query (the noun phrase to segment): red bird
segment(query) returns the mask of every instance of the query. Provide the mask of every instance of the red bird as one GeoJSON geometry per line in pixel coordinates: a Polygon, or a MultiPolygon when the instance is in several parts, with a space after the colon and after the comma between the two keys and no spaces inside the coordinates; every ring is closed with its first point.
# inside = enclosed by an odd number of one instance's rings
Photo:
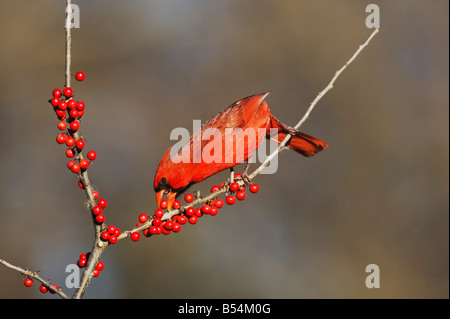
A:
{"type": "Polygon", "coordinates": [[[268,105],[264,100],[269,93],[264,93],[247,97],[232,104],[223,110],[217,115],[201,126],[201,129],[193,134],[188,143],[177,152],[171,152],[172,147],[167,150],[160,163],[155,175],[154,186],[158,208],[164,194],[167,194],[169,212],[176,197],[194,184],[200,182],[221,171],[235,166],[247,160],[260,145],[265,138],[281,143],[287,134],[292,134],[291,138],[286,146],[291,149],[305,156],[311,156],[326,148],[328,144],[320,140],[300,132],[282,123],[272,115],[268,105]]]}

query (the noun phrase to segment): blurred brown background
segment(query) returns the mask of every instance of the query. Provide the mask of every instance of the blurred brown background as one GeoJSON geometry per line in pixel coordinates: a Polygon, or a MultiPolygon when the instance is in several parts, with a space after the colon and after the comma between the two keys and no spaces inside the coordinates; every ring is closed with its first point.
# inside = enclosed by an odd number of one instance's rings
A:
{"type": "MultiPolygon", "coordinates": [[[[106,266],[100,277],[92,280],[86,298],[448,298],[449,278],[449,180],[448,1],[305,1],[225,0],[79,1],[82,28],[73,30],[72,71],[83,70],[87,75],[85,82],[73,82],[76,96],[88,104],[81,128],[89,149],[95,149],[100,154],[90,170],[91,180],[109,203],[106,220],[124,229],[132,228],[141,212],[152,213],[156,206],[152,188],[153,176],[162,154],[175,142],[168,139],[173,127],[191,128],[193,118],[205,121],[236,100],[255,93],[272,91],[267,100],[274,114],[285,123],[295,125],[320,90],[373,31],[365,28],[366,4],[377,3],[381,11],[381,31],[321,101],[301,130],[329,142],[329,149],[310,159],[291,152],[282,152],[276,175],[259,175],[260,192],[231,207],[224,207],[216,217],[203,217],[196,226],[185,226],[180,233],[132,242],[127,240],[107,249],[102,259],[106,266]],[[375,262],[381,269],[381,289],[367,289],[365,267],[375,262]]],[[[66,169],[65,148],[55,143],[57,119],[48,103],[52,89],[64,85],[64,1],[33,1],[15,0],[0,3],[0,177],[0,259],[41,272],[42,276],[64,286],[66,265],[76,261],[79,253],[91,250],[93,227],[75,176],[66,169]]],[[[50,298],[39,293],[37,287],[25,288],[18,273],[0,266],[1,298],[50,298]]],[[[228,177],[224,172],[194,188],[204,190],[228,177]]]]}

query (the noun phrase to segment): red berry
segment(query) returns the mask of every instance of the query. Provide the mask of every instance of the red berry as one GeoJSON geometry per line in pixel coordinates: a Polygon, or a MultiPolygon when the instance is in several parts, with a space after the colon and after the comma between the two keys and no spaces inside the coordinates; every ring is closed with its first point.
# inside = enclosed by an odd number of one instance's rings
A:
{"type": "Polygon", "coordinates": [[[69,136],[66,140],[65,142],[68,147],[73,147],[75,144],[75,139],[71,136],[69,136]]]}
{"type": "Polygon", "coordinates": [[[188,220],[190,224],[196,224],[198,221],[198,217],[195,215],[190,217],[189,218],[188,220]]]}
{"type": "Polygon", "coordinates": [[[175,232],[179,232],[181,229],[181,225],[177,222],[175,222],[172,228],[172,231],[175,232]]]}
{"type": "Polygon", "coordinates": [[[74,109],[77,105],[77,101],[73,99],[71,99],[67,101],[67,105],[69,109],[74,109]]]}
{"type": "Polygon", "coordinates": [[[177,218],[177,222],[181,225],[185,224],[188,220],[186,216],[184,215],[180,215],[178,219],[177,218]]]}
{"type": "Polygon", "coordinates": [[[172,207],[173,209],[177,209],[181,207],[181,204],[179,200],[175,200],[172,207]]]}
{"type": "Polygon", "coordinates": [[[189,209],[188,207],[185,213],[188,217],[193,216],[195,213],[195,209],[193,207],[189,207],[189,209]]]}
{"type": "Polygon", "coordinates": [[[80,168],[85,170],[86,169],[89,167],[90,163],[88,159],[84,159],[80,160],[80,168]]]}
{"type": "Polygon", "coordinates": [[[136,232],[133,232],[130,236],[131,240],[134,241],[138,241],[140,238],[140,233],[136,232]]]}
{"type": "Polygon", "coordinates": [[[69,149],[71,148],[67,149],[65,153],[68,158],[73,158],[75,154],[74,153],[73,149],[69,149]]]}
{"type": "Polygon", "coordinates": [[[67,166],[70,170],[71,168],[75,163],[74,161],[70,160],[69,160],[67,164],[67,166]]]}
{"type": "Polygon", "coordinates": [[[47,293],[48,292],[48,288],[42,284],[41,284],[39,289],[41,289],[39,290],[43,293],[47,293]]]}
{"type": "Polygon", "coordinates": [[[79,181],[77,182],[79,183],[77,183],[80,188],[83,189],[84,189],[84,186],[81,180],[79,181]]]}
{"type": "Polygon", "coordinates": [[[173,228],[174,222],[170,220],[167,220],[164,224],[164,228],[167,230],[171,230],[173,228]]]}
{"type": "Polygon", "coordinates": [[[169,235],[171,232],[171,230],[168,230],[163,227],[162,226],[161,231],[164,235],[169,235]]]}
{"type": "Polygon", "coordinates": [[[85,143],[82,139],[78,139],[75,144],[76,144],[77,149],[81,150],[82,149],[85,147],[85,143]]]}
{"type": "Polygon", "coordinates": [[[187,203],[192,203],[190,202],[194,201],[194,197],[191,193],[187,193],[184,198],[187,203]]]}
{"type": "Polygon", "coordinates": [[[102,198],[99,198],[97,202],[100,207],[105,208],[106,208],[107,204],[107,203],[106,199],[102,198]]]}
{"type": "Polygon", "coordinates": [[[145,223],[148,219],[148,218],[147,214],[143,213],[141,214],[140,214],[138,218],[141,223],[145,223]]]}
{"type": "Polygon", "coordinates": [[[85,111],[84,110],[82,111],[78,111],[78,117],[80,118],[84,115],[85,111]]]}
{"type": "Polygon", "coordinates": [[[72,168],[70,168],[73,173],[78,173],[81,169],[79,164],[75,163],[70,167],[72,168]]]}
{"type": "Polygon", "coordinates": [[[251,184],[249,188],[250,192],[255,193],[257,193],[259,189],[259,185],[257,184],[251,184]]]}
{"type": "Polygon", "coordinates": [[[66,122],[62,121],[60,121],[57,126],[59,130],[63,131],[64,130],[67,128],[66,122]]]}
{"type": "Polygon", "coordinates": [[[102,261],[98,261],[98,262],[95,269],[99,269],[97,270],[102,271],[104,268],[104,263],[102,261]]]}
{"type": "Polygon", "coordinates": [[[215,200],[215,204],[214,202],[215,207],[220,208],[222,208],[224,204],[223,200],[222,199],[219,199],[215,200]]]}
{"type": "Polygon", "coordinates": [[[27,287],[31,287],[33,284],[33,280],[29,278],[28,278],[24,280],[24,285],[27,287]]]}
{"type": "Polygon", "coordinates": [[[150,234],[154,235],[158,234],[158,227],[156,226],[151,226],[149,229],[150,234]]]}
{"type": "Polygon", "coordinates": [[[195,210],[195,216],[200,217],[202,217],[203,213],[202,214],[202,209],[201,207],[197,207],[195,210]]]}
{"type": "Polygon", "coordinates": [[[219,190],[220,189],[218,185],[215,185],[211,187],[211,193],[212,193],[219,190]]]}
{"type": "Polygon", "coordinates": [[[66,134],[62,133],[60,134],[58,134],[56,140],[58,144],[62,144],[66,142],[68,138],[66,134]]]}
{"type": "Polygon", "coordinates": [[[66,112],[64,110],[56,109],[55,112],[58,118],[58,119],[62,120],[66,118],[66,112]]]}
{"type": "Polygon", "coordinates": [[[168,201],[164,199],[162,199],[160,203],[160,208],[163,209],[167,208],[168,206],[168,201]]]}
{"type": "Polygon", "coordinates": [[[213,216],[217,215],[218,211],[218,208],[215,206],[211,208],[210,215],[213,216]]]}
{"type": "Polygon", "coordinates": [[[71,109],[69,112],[70,117],[75,119],[75,118],[79,117],[79,112],[78,110],[74,108],[75,109],[71,109]]]}
{"type": "Polygon", "coordinates": [[[150,229],[145,229],[142,231],[144,236],[149,237],[153,235],[150,233],[150,229]]]}
{"type": "Polygon", "coordinates": [[[55,107],[58,106],[58,105],[60,101],[61,100],[57,97],[53,97],[50,102],[52,105],[53,106],[55,107]]]}
{"type": "Polygon", "coordinates": [[[63,111],[67,109],[67,102],[63,101],[60,101],[58,104],[58,109],[63,110],[63,111]]]}
{"type": "Polygon", "coordinates": [[[99,195],[98,191],[94,191],[92,192],[94,199],[98,199],[99,195]]]}
{"type": "Polygon", "coordinates": [[[79,259],[77,263],[78,267],[82,268],[86,266],[87,260],[85,259],[79,259]]]}
{"type": "Polygon", "coordinates": [[[109,239],[109,243],[111,244],[115,244],[118,240],[116,235],[111,235],[109,239]]]}
{"type": "Polygon", "coordinates": [[[54,89],[52,93],[53,96],[57,98],[59,98],[61,96],[62,92],[60,89],[54,89]]]}
{"type": "MultiPolygon", "coordinates": [[[[55,284],[51,285],[57,290],[59,290],[59,287],[55,284]]],[[[56,293],[54,291],[50,290],[50,293],[52,294],[56,293]]]]}
{"type": "Polygon", "coordinates": [[[162,222],[161,219],[162,218],[155,217],[152,221],[152,225],[156,226],[160,226],[162,222]]]}
{"type": "Polygon", "coordinates": [[[63,89],[63,92],[64,96],[69,97],[71,97],[73,94],[73,89],[69,87],[67,87],[63,89]]]}
{"type": "Polygon", "coordinates": [[[244,200],[246,198],[246,194],[245,191],[238,191],[236,194],[236,198],[239,200],[244,200]]]}
{"type": "Polygon", "coordinates": [[[81,71],[78,71],[75,76],[76,80],[81,81],[83,81],[85,78],[85,73],[81,71]]]}
{"type": "Polygon", "coordinates": [[[95,216],[96,214],[96,216],[101,214],[102,212],[102,208],[99,206],[97,205],[93,207],[92,212],[95,216]]]}
{"type": "Polygon", "coordinates": [[[231,192],[235,192],[239,190],[240,187],[238,183],[237,182],[233,182],[230,186],[230,190],[231,192]]]}
{"type": "Polygon", "coordinates": [[[225,200],[228,205],[233,205],[235,203],[236,199],[234,196],[230,195],[228,195],[225,200]]]}
{"type": "Polygon", "coordinates": [[[79,112],[80,111],[84,111],[85,107],[86,106],[84,102],[80,101],[76,104],[76,107],[79,112]]]}
{"type": "Polygon", "coordinates": [[[95,219],[97,223],[102,224],[105,220],[106,219],[104,214],[101,214],[97,215],[95,219]]]}
{"type": "Polygon", "coordinates": [[[110,225],[107,229],[108,233],[112,235],[113,235],[115,234],[116,228],[114,225],[110,225]]]}
{"type": "Polygon", "coordinates": [[[207,205],[203,205],[201,209],[202,213],[207,214],[209,214],[211,211],[211,206],[207,205]]]}
{"type": "Polygon", "coordinates": [[[159,218],[163,217],[164,213],[165,212],[161,209],[159,208],[155,210],[155,216],[159,218]]]}
{"type": "Polygon", "coordinates": [[[80,125],[81,124],[77,121],[72,121],[71,123],[70,121],[70,126],[71,130],[76,131],[79,129],[80,125]]]}
{"type": "Polygon", "coordinates": [[[92,150],[87,153],[87,157],[92,161],[96,159],[97,155],[95,151],[92,150]]]}
{"type": "Polygon", "coordinates": [[[100,275],[100,271],[98,269],[94,269],[93,273],[93,277],[98,277],[100,275]]]}
{"type": "Polygon", "coordinates": [[[105,241],[109,240],[110,236],[110,233],[107,231],[103,231],[101,234],[101,238],[104,242],[105,241]]]}

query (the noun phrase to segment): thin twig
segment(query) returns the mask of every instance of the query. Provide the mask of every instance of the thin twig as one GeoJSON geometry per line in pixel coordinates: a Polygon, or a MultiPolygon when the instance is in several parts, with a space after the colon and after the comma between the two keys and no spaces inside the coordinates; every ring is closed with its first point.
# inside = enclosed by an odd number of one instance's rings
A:
{"type": "Polygon", "coordinates": [[[51,282],[45,280],[41,277],[39,276],[38,272],[34,272],[11,264],[2,259],[0,259],[0,263],[9,268],[16,271],[21,273],[25,276],[29,278],[35,279],[42,283],[44,286],[52,292],[57,294],[63,298],[65,299],[69,299],[71,298],[64,293],[64,292],[59,289],[57,289],[53,286],[51,282]]]}
{"type": "MultiPolygon", "coordinates": [[[[316,97],[309,107],[307,111],[298,123],[293,127],[297,130],[306,121],[316,105],[325,94],[332,89],[335,82],[341,74],[356,58],[364,48],[368,45],[371,40],[379,31],[379,29],[375,29],[363,45],[360,45],[357,51],[353,55],[345,64],[342,68],[337,71],[325,89],[320,92],[316,97]]],[[[285,146],[289,141],[293,135],[288,134],[285,138],[279,145],[276,150],[269,155],[265,160],[253,173],[249,175],[249,178],[252,179],[260,173],[270,162],[285,146]]]]}
{"type": "Polygon", "coordinates": [[[65,86],[70,88],[71,84],[71,25],[72,19],[71,0],[66,0],[66,10],[65,8],[67,15],[66,14],[65,35],[65,86]]]}
{"type": "MultiPolygon", "coordinates": [[[[98,225],[95,220],[95,216],[92,214],[92,219],[95,232],[95,238],[91,253],[83,272],[79,287],[76,290],[72,298],[77,299],[82,298],[93,276],[93,272],[103,251],[109,245],[105,242],[101,241],[100,236],[102,228],[106,228],[106,224],[98,225]]],[[[65,86],[70,88],[71,82],[71,25],[72,17],[71,0],[66,0],[66,11],[67,13],[65,29],[65,86]]],[[[88,207],[90,211],[96,206],[96,201],[93,194],[93,188],[90,182],[87,170],[85,170],[78,175],[83,185],[84,190],[88,199],[88,207]]],[[[74,131],[73,136],[76,141],[81,138],[80,134],[74,131]]],[[[77,155],[80,161],[85,158],[82,150],[77,155]]]]}

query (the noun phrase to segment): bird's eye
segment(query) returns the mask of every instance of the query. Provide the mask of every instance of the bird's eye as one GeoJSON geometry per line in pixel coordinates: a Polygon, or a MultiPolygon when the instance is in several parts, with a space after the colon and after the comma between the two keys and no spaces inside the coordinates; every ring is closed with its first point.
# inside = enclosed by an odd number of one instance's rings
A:
{"type": "Polygon", "coordinates": [[[162,178],[161,179],[161,183],[164,184],[166,183],[166,178],[164,177],[162,178]]]}

